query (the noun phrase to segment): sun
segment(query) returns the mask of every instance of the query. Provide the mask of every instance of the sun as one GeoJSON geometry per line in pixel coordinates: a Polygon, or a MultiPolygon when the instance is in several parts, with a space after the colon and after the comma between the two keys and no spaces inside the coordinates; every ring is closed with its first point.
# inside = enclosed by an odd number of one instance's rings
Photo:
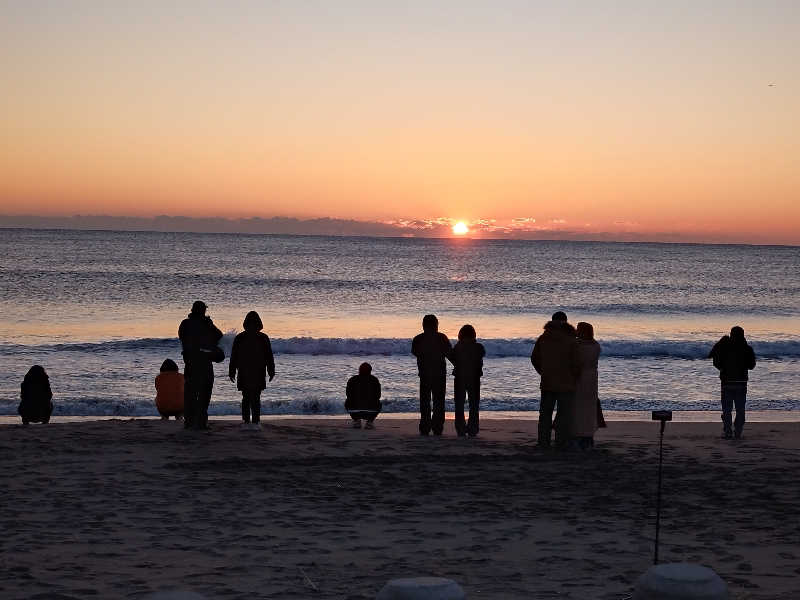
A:
{"type": "Polygon", "coordinates": [[[469,232],[467,225],[462,221],[458,221],[452,228],[453,234],[458,235],[463,235],[469,232]]]}

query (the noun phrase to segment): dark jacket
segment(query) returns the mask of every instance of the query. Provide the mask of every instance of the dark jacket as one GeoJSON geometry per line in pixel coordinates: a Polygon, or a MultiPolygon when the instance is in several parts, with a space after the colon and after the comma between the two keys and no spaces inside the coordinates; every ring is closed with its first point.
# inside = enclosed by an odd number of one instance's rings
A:
{"type": "Polygon", "coordinates": [[[211,356],[223,334],[213,323],[210,317],[202,315],[189,314],[187,318],[182,321],[179,327],[178,336],[182,344],[182,354],[186,362],[211,362],[211,356]]]}
{"type": "Polygon", "coordinates": [[[531,356],[531,362],[536,370],[541,376],[540,389],[544,391],[561,392],[568,392],[575,391],[578,372],[577,347],[576,331],[573,326],[568,323],[559,321],[550,321],[544,325],[544,331],[535,342],[531,356]]]}
{"type": "Polygon", "coordinates": [[[380,410],[381,406],[380,400],[381,394],[381,388],[378,378],[371,374],[365,375],[360,374],[352,377],[348,380],[346,387],[346,397],[345,408],[350,411],[367,410],[380,410]]]}
{"type": "Polygon", "coordinates": [[[38,368],[33,368],[26,375],[21,385],[21,401],[18,407],[18,414],[26,421],[32,421],[34,422],[46,420],[51,416],[53,406],[52,401],[52,393],[48,377],[44,369],[38,368]]]}
{"type": "Polygon", "coordinates": [[[450,359],[452,351],[451,343],[445,334],[435,331],[425,331],[412,339],[412,354],[417,357],[418,373],[420,377],[429,378],[434,377],[446,378],[446,365],[445,358],[450,359]]]}
{"type": "Polygon", "coordinates": [[[451,361],[454,366],[453,374],[458,379],[462,378],[468,381],[473,381],[482,377],[483,358],[485,357],[485,347],[480,343],[473,341],[459,340],[453,348],[451,361]]]}
{"type": "Polygon", "coordinates": [[[266,374],[273,378],[275,374],[275,363],[270,341],[267,335],[262,332],[253,330],[247,330],[237,335],[234,340],[229,363],[229,377],[235,377],[238,369],[237,390],[256,390],[260,391],[266,389],[266,374]]]}
{"type": "Polygon", "coordinates": [[[713,347],[708,357],[713,359],[714,366],[720,371],[719,375],[722,382],[748,382],[748,371],[755,367],[756,359],[752,347],[744,339],[738,340],[733,340],[727,335],[721,338],[713,347]]]}

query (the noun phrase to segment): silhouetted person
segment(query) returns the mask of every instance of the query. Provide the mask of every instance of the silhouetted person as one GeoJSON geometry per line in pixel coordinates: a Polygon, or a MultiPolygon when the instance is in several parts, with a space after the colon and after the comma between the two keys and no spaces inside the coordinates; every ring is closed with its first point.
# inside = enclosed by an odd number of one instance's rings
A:
{"type": "Polygon", "coordinates": [[[733,436],[737,439],[741,437],[743,426],[745,422],[745,410],[748,376],[748,371],[755,367],[756,359],[752,347],[746,343],[743,327],[733,326],[729,336],[723,336],[713,347],[709,355],[713,360],[714,366],[720,371],[723,432],[723,438],[729,439],[733,436]],[[736,415],[732,431],[732,410],[735,405],[736,415]]]}
{"type": "Polygon", "coordinates": [[[446,364],[445,360],[450,358],[452,348],[449,340],[445,334],[438,332],[438,320],[435,315],[425,315],[422,322],[423,332],[412,339],[412,354],[417,357],[418,372],[420,380],[420,417],[419,430],[421,435],[428,435],[431,429],[435,435],[441,435],[444,426],[445,416],[446,364]],[[431,415],[431,400],[433,405],[431,415]]]}
{"type": "Polygon", "coordinates": [[[179,371],[177,364],[170,359],[166,359],[161,366],[159,375],[155,379],[155,386],[157,391],[156,402],[157,409],[163,420],[167,420],[173,415],[177,421],[183,418],[184,408],[184,376],[179,371]]]}
{"type": "Polygon", "coordinates": [[[483,374],[482,370],[485,353],[484,346],[476,341],[476,332],[472,325],[466,324],[459,330],[458,341],[453,348],[451,361],[454,366],[454,385],[455,427],[458,437],[466,435],[473,437],[478,434],[479,426],[480,381],[483,374]],[[469,400],[469,417],[466,423],[464,416],[464,406],[467,396],[469,400]]]}
{"type": "Polygon", "coordinates": [[[378,378],[371,374],[372,368],[369,363],[365,362],[360,365],[358,374],[348,379],[346,386],[346,396],[345,407],[349,412],[352,419],[354,428],[361,428],[361,419],[365,420],[365,428],[370,429],[374,427],[373,422],[380,412],[382,407],[380,400],[381,394],[381,386],[378,378]]]}
{"type": "Polygon", "coordinates": [[[207,308],[204,302],[196,300],[193,304],[190,315],[181,322],[178,333],[183,349],[182,354],[185,362],[184,377],[184,407],[185,427],[199,430],[208,429],[208,408],[213,390],[214,374],[212,362],[218,361],[220,350],[217,345],[223,333],[214,325],[212,319],[205,314],[207,308]]]}
{"type": "Polygon", "coordinates": [[[594,443],[593,437],[600,424],[597,418],[602,415],[599,403],[598,390],[598,360],[601,353],[601,347],[594,338],[593,326],[585,322],[579,322],[576,329],[577,337],[577,349],[576,356],[578,373],[573,407],[568,411],[569,421],[568,432],[571,442],[581,449],[587,449],[593,447],[594,443]]]}
{"type": "Polygon", "coordinates": [[[576,386],[577,370],[577,347],[576,332],[573,326],[569,324],[565,313],[558,310],[544,327],[544,331],[535,342],[531,356],[531,361],[535,369],[541,376],[541,396],[538,429],[538,447],[549,448],[551,444],[551,434],[553,411],[557,407],[560,414],[557,422],[556,437],[556,444],[562,446],[568,442],[567,428],[569,421],[565,409],[573,404],[576,386]]]}
{"type": "Polygon", "coordinates": [[[39,365],[34,365],[27,372],[21,384],[20,403],[18,407],[18,412],[24,425],[37,422],[48,423],[53,410],[52,394],[48,376],[44,368],[39,365]]]}
{"type": "Polygon", "coordinates": [[[231,381],[236,381],[238,390],[242,391],[242,411],[243,427],[248,428],[252,422],[252,429],[260,429],[260,394],[266,387],[267,374],[271,382],[275,375],[275,366],[273,354],[268,336],[262,332],[263,324],[257,312],[251,310],[246,316],[243,322],[243,331],[236,336],[233,343],[229,365],[229,377],[231,381]]]}

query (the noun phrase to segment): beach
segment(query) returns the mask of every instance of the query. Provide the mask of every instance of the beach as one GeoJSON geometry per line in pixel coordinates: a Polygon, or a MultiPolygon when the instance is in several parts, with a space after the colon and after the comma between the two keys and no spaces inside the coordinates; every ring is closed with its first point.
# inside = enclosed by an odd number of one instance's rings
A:
{"type": "MultiPolygon", "coordinates": [[[[631,595],[635,579],[652,564],[658,452],[658,423],[613,421],[597,434],[595,451],[584,453],[543,453],[534,449],[536,421],[485,418],[478,439],[456,439],[449,419],[443,438],[419,437],[414,418],[379,418],[375,430],[353,430],[344,418],[313,419],[268,417],[261,432],[241,432],[236,420],[212,420],[212,433],[185,432],[179,423],[147,419],[86,420],[38,426],[0,425],[3,483],[1,597],[6,598],[135,598],[160,589],[190,589],[213,598],[372,598],[388,579],[433,574],[458,580],[470,598],[595,598],[621,600],[631,595]]],[[[720,440],[720,423],[675,422],[666,424],[660,561],[703,563],[721,574],[735,600],[787,599],[800,596],[800,525],[797,519],[800,492],[798,423],[748,422],[742,441],[720,440]]]]}

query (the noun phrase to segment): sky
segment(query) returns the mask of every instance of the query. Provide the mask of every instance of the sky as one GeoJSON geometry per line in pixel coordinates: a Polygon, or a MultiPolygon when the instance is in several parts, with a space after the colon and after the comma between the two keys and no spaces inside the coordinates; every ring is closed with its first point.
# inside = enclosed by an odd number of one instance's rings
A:
{"type": "Polygon", "coordinates": [[[562,236],[755,242],[800,244],[800,11],[794,1],[471,1],[136,2],[0,2],[0,216],[67,217],[74,215],[150,218],[158,215],[232,219],[289,217],[303,221],[324,218],[361,221],[422,235],[446,231],[462,219],[475,237],[562,236]]]}

